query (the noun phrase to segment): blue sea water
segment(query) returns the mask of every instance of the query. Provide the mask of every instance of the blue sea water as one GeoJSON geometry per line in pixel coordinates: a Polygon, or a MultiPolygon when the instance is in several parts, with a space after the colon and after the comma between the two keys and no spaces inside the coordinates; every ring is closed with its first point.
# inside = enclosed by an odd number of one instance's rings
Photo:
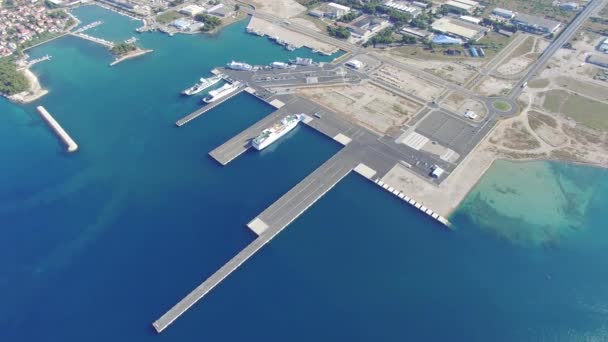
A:
{"type": "MultiPolygon", "coordinates": [[[[0,230],[0,341],[261,341],[608,341],[607,235],[608,173],[602,170],[555,163],[495,164],[451,219],[457,230],[449,231],[357,175],[350,175],[160,336],[150,326],[163,312],[255,238],[244,225],[339,149],[337,144],[307,127],[300,127],[263,153],[249,151],[223,168],[206,154],[274,109],[248,94],[240,95],[181,128],[174,127],[174,121],[199,106],[200,97],[184,98],[177,94],[210,69],[234,59],[261,64],[301,56],[317,56],[306,50],[289,52],[263,38],[245,34],[244,23],[236,23],[215,36],[168,36],[152,33],[140,35],[140,44],[155,53],[108,68],[112,57],[99,46],[68,36],[30,51],[31,56],[52,54],[53,60],[36,65],[35,71],[50,93],[35,104],[19,107],[0,99],[0,230]],[[564,225],[573,232],[551,238],[510,238],[510,226],[521,232],[548,231],[537,216],[528,220],[524,209],[499,205],[505,193],[529,197],[522,189],[539,180],[503,185],[515,167],[532,168],[538,175],[562,180],[556,184],[565,198],[585,198],[584,205],[574,206],[577,219],[564,225]],[[69,155],[34,111],[34,105],[44,105],[79,144],[79,152],[69,155]]],[[[91,21],[104,17],[97,35],[109,39],[127,39],[139,23],[95,7],[81,7],[74,14],[91,21]]],[[[557,206],[541,206],[550,216],[572,217],[572,207],[559,202],[557,206]]]]}

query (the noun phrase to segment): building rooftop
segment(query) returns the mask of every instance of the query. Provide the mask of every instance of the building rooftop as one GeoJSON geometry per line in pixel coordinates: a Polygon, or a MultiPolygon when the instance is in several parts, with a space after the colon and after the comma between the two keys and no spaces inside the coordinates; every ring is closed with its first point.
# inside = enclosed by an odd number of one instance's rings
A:
{"type": "Polygon", "coordinates": [[[524,14],[519,13],[515,16],[514,20],[524,23],[528,25],[535,26],[548,29],[551,31],[555,30],[560,24],[560,22],[535,16],[524,14]]]}
{"type": "Polygon", "coordinates": [[[477,38],[481,31],[481,27],[478,29],[467,27],[461,24],[454,23],[450,18],[445,17],[435,21],[432,25],[432,29],[444,33],[452,34],[461,37],[468,39],[473,39],[477,38]]]}

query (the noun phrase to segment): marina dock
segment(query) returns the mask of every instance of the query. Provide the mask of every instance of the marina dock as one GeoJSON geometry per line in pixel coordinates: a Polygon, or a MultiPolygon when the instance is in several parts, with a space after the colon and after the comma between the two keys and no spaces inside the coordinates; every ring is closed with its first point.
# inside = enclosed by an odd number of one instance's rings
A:
{"type": "Polygon", "coordinates": [[[256,123],[226,142],[210,152],[209,155],[224,166],[237,157],[251,148],[251,140],[258,135],[261,131],[290,114],[290,113],[284,110],[278,110],[268,115],[256,123]]]}
{"type": "Polygon", "coordinates": [[[176,126],[180,127],[186,124],[204,114],[210,110],[218,106],[228,100],[241,93],[246,88],[242,86],[231,94],[217,101],[210,104],[207,104],[199,109],[195,111],[176,121],[176,126]]]}
{"type": "Polygon", "coordinates": [[[36,109],[43,118],[47,123],[67,146],[67,152],[74,152],[78,149],[78,145],[75,142],[59,124],[46,109],[42,106],[38,106],[36,109]]]}

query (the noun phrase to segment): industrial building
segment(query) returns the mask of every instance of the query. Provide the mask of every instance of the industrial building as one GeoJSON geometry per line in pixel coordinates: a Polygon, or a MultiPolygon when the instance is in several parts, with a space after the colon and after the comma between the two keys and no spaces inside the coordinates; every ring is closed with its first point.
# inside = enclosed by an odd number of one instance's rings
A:
{"type": "Polygon", "coordinates": [[[385,28],[389,27],[391,25],[389,21],[383,18],[378,17],[369,15],[363,15],[351,22],[347,27],[351,32],[352,37],[359,42],[365,42],[374,35],[385,28]]]}
{"type": "Polygon", "coordinates": [[[202,12],[205,10],[204,8],[197,5],[189,5],[180,9],[179,12],[186,15],[193,17],[202,12]]]}
{"type": "Polygon", "coordinates": [[[604,39],[600,45],[599,44],[598,50],[604,53],[608,53],[608,38],[604,39]]]}
{"type": "Polygon", "coordinates": [[[455,12],[462,13],[467,13],[471,14],[478,8],[479,4],[478,2],[469,0],[447,0],[443,5],[450,10],[455,12]]]}
{"type": "Polygon", "coordinates": [[[512,11],[501,8],[495,8],[491,13],[497,16],[502,17],[509,20],[514,18],[515,17],[515,13],[512,11]]]}
{"type": "Polygon", "coordinates": [[[461,38],[467,41],[475,41],[479,40],[487,29],[478,25],[466,23],[453,18],[445,17],[437,20],[431,26],[434,31],[452,36],[457,38],[461,38]]]}
{"type": "Polygon", "coordinates": [[[408,27],[403,27],[400,31],[401,34],[412,36],[419,39],[424,39],[432,35],[433,34],[425,30],[416,29],[408,27]]]}
{"type": "Polygon", "coordinates": [[[561,23],[556,21],[542,18],[525,14],[517,14],[512,20],[513,24],[517,25],[521,29],[528,32],[544,34],[553,33],[557,31],[561,24],[561,23]]]}
{"type": "Polygon", "coordinates": [[[407,2],[403,1],[390,1],[386,3],[385,2],[385,6],[399,11],[402,12],[410,14],[414,18],[420,14],[422,12],[420,8],[414,6],[410,6],[407,2]]]}
{"type": "Polygon", "coordinates": [[[327,4],[325,12],[324,10],[325,16],[332,18],[337,19],[338,19],[350,12],[350,7],[331,2],[327,4]]]}
{"type": "Polygon", "coordinates": [[[587,62],[604,68],[608,68],[608,56],[602,55],[591,55],[587,57],[587,62]]]}

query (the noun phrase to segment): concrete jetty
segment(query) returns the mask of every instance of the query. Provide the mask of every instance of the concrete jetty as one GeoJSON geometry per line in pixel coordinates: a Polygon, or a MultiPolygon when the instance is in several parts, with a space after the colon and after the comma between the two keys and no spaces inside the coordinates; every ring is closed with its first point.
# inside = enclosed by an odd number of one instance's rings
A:
{"type": "Polygon", "coordinates": [[[224,166],[237,157],[251,148],[251,140],[259,134],[263,130],[269,127],[274,123],[279,121],[291,113],[285,110],[278,110],[268,115],[256,123],[226,142],[210,152],[209,155],[224,166]]]}
{"type": "Polygon", "coordinates": [[[258,234],[257,238],[234,257],[153,323],[153,327],[160,333],[197,302],[201,299],[278,234],[290,223],[298,217],[343,178],[350,173],[354,166],[356,166],[354,152],[358,149],[350,144],[323,164],[248,224],[251,229],[258,234]]]}
{"type": "Polygon", "coordinates": [[[195,111],[176,121],[176,126],[180,127],[186,124],[204,114],[210,110],[218,106],[228,100],[241,93],[244,89],[244,87],[241,87],[231,94],[215,102],[206,105],[195,111]]]}
{"type": "Polygon", "coordinates": [[[55,132],[67,146],[67,152],[74,152],[78,149],[78,145],[75,142],[59,124],[46,109],[42,106],[37,106],[37,110],[39,113],[47,123],[55,132]]]}
{"type": "Polygon", "coordinates": [[[361,147],[356,144],[349,144],[327,161],[259,215],[247,224],[250,229],[260,236],[270,231],[282,230],[338,183],[343,178],[350,173],[358,163],[357,149],[361,147]]]}

